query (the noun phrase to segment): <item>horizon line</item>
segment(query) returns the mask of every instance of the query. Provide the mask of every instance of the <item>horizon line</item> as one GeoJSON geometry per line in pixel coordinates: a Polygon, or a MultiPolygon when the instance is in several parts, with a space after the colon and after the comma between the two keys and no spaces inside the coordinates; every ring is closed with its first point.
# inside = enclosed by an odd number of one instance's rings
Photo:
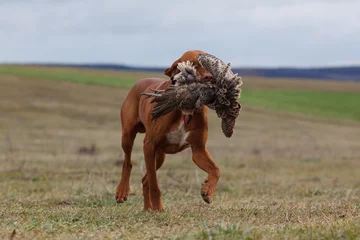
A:
{"type": "MultiPolygon", "coordinates": [[[[120,63],[90,62],[85,62],[81,63],[77,62],[76,63],[66,62],[0,62],[0,65],[40,65],[44,66],[48,65],[59,66],[63,65],[64,66],[107,66],[122,67],[132,69],[165,69],[169,66],[159,66],[139,65],[135,65],[120,63]]],[[[339,68],[360,68],[360,64],[334,64],[335,65],[300,66],[270,66],[232,66],[233,69],[316,69],[339,68]]]]}

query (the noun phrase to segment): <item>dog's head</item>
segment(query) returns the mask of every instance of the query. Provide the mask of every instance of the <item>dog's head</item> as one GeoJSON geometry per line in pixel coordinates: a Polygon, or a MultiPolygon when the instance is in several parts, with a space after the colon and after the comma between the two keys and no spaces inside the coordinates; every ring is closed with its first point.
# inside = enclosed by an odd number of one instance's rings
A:
{"type": "Polygon", "coordinates": [[[181,71],[177,68],[178,64],[178,63],[183,62],[190,61],[194,66],[196,70],[196,72],[199,78],[205,81],[208,81],[212,79],[212,74],[206,70],[206,69],[201,66],[197,58],[198,55],[204,53],[203,51],[197,50],[192,50],[186,52],[178,59],[168,68],[164,71],[165,75],[169,76],[173,82],[171,83],[175,84],[173,78],[174,76],[180,72],[181,71]]]}

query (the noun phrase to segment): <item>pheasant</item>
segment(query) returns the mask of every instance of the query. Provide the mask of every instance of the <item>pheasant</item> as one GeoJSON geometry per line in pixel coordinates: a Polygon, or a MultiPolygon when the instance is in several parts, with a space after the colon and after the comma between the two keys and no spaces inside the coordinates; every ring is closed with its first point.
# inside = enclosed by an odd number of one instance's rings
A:
{"type": "Polygon", "coordinates": [[[198,54],[198,61],[205,69],[211,73],[213,77],[213,81],[204,81],[198,78],[196,72],[194,65],[190,62],[180,62],[177,67],[180,71],[173,79],[175,83],[164,90],[155,90],[151,89],[154,93],[140,93],[149,97],[155,97],[151,100],[155,105],[152,111],[152,119],[154,120],[174,110],[180,110],[185,114],[193,114],[203,105],[204,105],[216,111],[218,117],[222,119],[221,125],[223,133],[227,138],[232,136],[236,118],[238,117],[241,106],[237,101],[240,97],[241,91],[242,79],[238,75],[233,73],[230,68],[230,63],[226,64],[215,56],[206,53],[198,54]]]}

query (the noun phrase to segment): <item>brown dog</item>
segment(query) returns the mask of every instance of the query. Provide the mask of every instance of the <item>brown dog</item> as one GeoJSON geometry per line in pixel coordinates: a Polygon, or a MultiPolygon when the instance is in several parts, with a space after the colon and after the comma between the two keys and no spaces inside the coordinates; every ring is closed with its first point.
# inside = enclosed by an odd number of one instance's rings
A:
{"type": "Polygon", "coordinates": [[[198,167],[209,174],[201,191],[201,195],[205,202],[210,203],[212,199],[220,174],[219,169],[212,159],[206,148],[206,143],[208,136],[207,109],[204,105],[200,111],[191,116],[184,116],[180,110],[171,112],[154,121],[151,120],[151,113],[154,106],[150,99],[140,95],[143,92],[152,92],[151,89],[155,89],[159,90],[166,89],[172,82],[172,78],[178,73],[177,64],[184,61],[189,61],[193,63],[197,71],[198,76],[202,79],[209,80],[212,78],[211,74],[200,65],[197,59],[197,55],[204,52],[195,50],[186,52],[167,69],[163,72],[170,77],[171,81],[165,81],[161,79],[150,78],[139,81],[130,90],[121,108],[122,136],[122,146],[125,156],[123,164],[122,176],[116,191],[116,199],[119,204],[127,200],[130,188],[129,183],[132,166],[131,161],[131,154],[135,137],[137,133],[146,133],[144,140],[143,148],[146,167],[146,173],[142,180],[144,201],[144,210],[162,211],[163,207],[156,172],[162,165],[165,159],[166,154],[172,154],[177,153],[191,146],[193,160],[198,167]]]}

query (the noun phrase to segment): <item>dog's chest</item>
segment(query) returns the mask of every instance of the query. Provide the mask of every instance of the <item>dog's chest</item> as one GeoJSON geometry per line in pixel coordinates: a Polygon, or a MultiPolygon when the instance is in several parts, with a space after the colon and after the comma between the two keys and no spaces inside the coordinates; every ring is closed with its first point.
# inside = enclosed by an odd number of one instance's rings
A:
{"type": "Polygon", "coordinates": [[[174,144],[180,146],[178,147],[183,147],[183,146],[188,144],[186,140],[187,140],[188,137],[190,132],[186,132],[185,129],[184,123],[182,120],[179,125],[175,130],[171,132],[166,135],[167,139],[167,140],[170,144],[174,144]]]}

